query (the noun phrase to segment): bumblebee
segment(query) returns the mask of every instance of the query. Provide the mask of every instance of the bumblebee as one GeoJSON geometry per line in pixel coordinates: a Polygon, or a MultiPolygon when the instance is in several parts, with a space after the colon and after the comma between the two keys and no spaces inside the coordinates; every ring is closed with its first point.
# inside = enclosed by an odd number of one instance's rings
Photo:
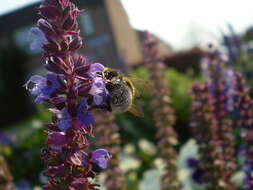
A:
{"type": "Polygon", "coordinates": [[[138,98],[143,94],[142,91],[150,84],[146,81],[138,78],[132,77],[128,77],[126,76],[118,70],[117,69],[105,68],[105,69],[102,74],[103,77],[105,81],[107,90],[109,91],[110,98],[109,102],[112,112],[117,113],[122,113],[128,111],[133,114],[139,117],[144,117],[144,114],[142,109],[138,102],[138,98]]]}

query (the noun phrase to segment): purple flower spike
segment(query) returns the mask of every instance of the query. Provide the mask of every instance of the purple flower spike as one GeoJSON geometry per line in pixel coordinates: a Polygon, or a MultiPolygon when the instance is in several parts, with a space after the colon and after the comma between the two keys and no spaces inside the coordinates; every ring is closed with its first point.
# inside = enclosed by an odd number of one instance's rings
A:
{"type": "Polygon", "coordinates": [[[111,156],[108,152],[107,150],[103,149],[98,149],[92,152],[92,156],[91,158],[93,162],[103,169],[106,169],[107,168],[107,164],[108,160],[112,157],[111,156]]]}
{"type": "Polygon", "coordinates": [[[88,105],[86,100],[84,99],[83,99],[80,104],[78,108],[77,113],[78,123],[83,126],[89,126],[93,123],[94,119],[93,115],[92,114],[88,112],[88,105]]]}
{"type": "Polygon", "coordinates": [[[35,103],[45,102],[51,106],[49,110],[52,114],[52,121],[46,125],[46,133],[49,137],[45,144],[49,147],[42,151],[42,158],[47,166],[47,170],[44,174],[48,180],[42,189],[47,190],[65,189],[72,190],[96,190],[99,186],[89,179],[95,178],[97,173],[93,167],[95,161],[102,167],[106,167],[106,161],[109,157],[108,152],[103,152],[91,159],[91,155],[86,152],[92,143],[89,141],[88,137],[94,137],[92,131],[92,125],[94,118],[90,111],[95,108],[103,108],[103,106],[94,106],[94,104],[98,105],[102,105],[106,104],[106,88],[101,73],[104,69],[104,66],[100,64],[91,64],[86,61],[84,57],[76,52],[83,44],[78,22],[78,17],[82,12],[69,0],[43,0],[38,10],[39,14],[42,18],[37,21],[37,27],[31,28],[31,33],[36,39],[32,42],[31,47],[34,50],[43,50],[44,67],[48,70],[46,77],[36,76],[31,77],[25,85],[32,95],[36,96],[35,103]]]}
{"type": "Polygon", "coordinates": [[[71,127],[71,121],[72,121],[71,117],[68,112],[66,108],[64,108],[60,113],[58,116],[59,116],[57,123],[58,128],[62,131],[65,131],[71,127]]]}
{"type": "Polygon", "coordinates": [[[44,45],[48,43],[48,41],[45,36],[43,32],[37,27],[33,27],[31,30],[31,34],[34,38],[34,39],[31,44],[30,47],[32,51],[38,51],[42,50],[43,45],[44,45]]]}

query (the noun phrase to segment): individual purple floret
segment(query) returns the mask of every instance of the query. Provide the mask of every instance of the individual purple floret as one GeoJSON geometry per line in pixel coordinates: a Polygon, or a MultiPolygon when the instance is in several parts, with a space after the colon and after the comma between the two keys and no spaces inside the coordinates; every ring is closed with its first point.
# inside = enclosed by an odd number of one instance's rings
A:
{"type": "Polygon", "coordinates": [[[94,118],[92,114],[88,111],[88,104],[86,100],[84,100],[86,99],[82,100],[77,110],[77,113],[78,123],[83,126],[89,126],[94,122],[94,118]]]}
{"type": "Polygon", "coordinates": [[[28,89],[31,93],[32,95],[36,95],[35,103],[40,103],[47,100],[53,92],[54,92],[59,88],[61,87],[58,80],[58,76],[53,73],[49,72],[46,77],[35,75],[30,78],[25,85],[26,89],[28,89]]]}
{"type": "Polygon", "coordinates": [[[31,30],[31,33],[35,38],[31,45],[30,46],[31,50],[35,51],[42,50],[43,45],[47,44],[48,42],[48,41],[45,36],[43,32],[37,27],[33,27],[31,30]]]}
{"type": "Polygon", "coordinates": [[[26,89],[29,90],[32,95],[37,95],[41,93],[43,88],[46,86],[46,78],[45,78],[41,76],[35,75],[33,76],[29,79],[25,85],[26,89]],[[29,86],[32,85],[31,87],[29,86]]]}
{"type": "Polygon", "coordinates": [[[103,80],[98,73],[101,73],[105,69],[104,66],[98,63],[94,63],[96,64],[92,64],[89,70],[89,75],[92,79],[93,77],[93,84],[89,92],[89,94],[93,96],[93,101],[95,105],[99,105],[103,102],[106,97],[106,94],[108,94],[108,92],[106,88],[105,89],[105,84],[103,80]]]}
{"type": "Polygon", "coordinates": [[[65,131],[71,127],[72,123],[72,119],[69,113],[68,112],[67,108],[65,108],[61,110],[58,115],[57,125],[60,131],[65,131]]]}
{"type": "Polygon", "coordinates": [[[108,92],[105,87],[105,82],[101,74],[105,69],[103,65],[97,63],[93,64],[88,63],[84,57],[76,52],[83,44],[79,29],[77,20],[81,12],[75,5],[68,0],[43,0],[41,5],[38,9],[40,14],[43,18],[39,19],[36,27],[33,27],[31,31],[36,38],[31,45],[33,49],[43,49],[44,65],[48,71],[45,77],[36,75],[31,77],[25,85],[25,86],[35,98],[35,103],[42,103],[44,102],[52,106],[49,110],[52,114],[52,122],[46,125],[48,138],[46,144],[49,146],[42,151],[42,157],[47,167],[47,169],[44,174],[48,178],[48,182],[44,186],[44,190],[96,190],[99,186],[93,183],[92,178],[95,178],[97,165],[104,170],[107,166],[107,162],[111,157],[107,150],[100,149],[89,152],[87,150],[91,144],[87,137],[94,137],[92,133],[92,124],[94,120],[91,110],[95,108],[104,110],[108,105],[108,92]]]}
{"type": "Polygon", "coordinates": [[[110,158],[111,157],[107,150],[103,149],[97,149],[99,150],[95,150],[92,154],[92,158],[91,156],[92,161],[98,165],[100,167],[104,169],[107,168],[107,162],[110,158]]]}
{"type": "Polygon", "coordinates": [[[242,133],[242,140],[243,138],[245,144],[244,145],[241,149],[240,153],[242,154],[245,159],[245,163],[244,164],[243,169],[245,176],[243,180],[243,185],[246,190],[250,190],[253,189],[253,175],[252,177],[253,169],[253,119],[252,121],[253,113],[253,101],[251,97],[249,95],[249,91],[250,89],[246,86],[244,78],[239,74],[237,72],[236,77],[236,78],[238,89],[238,97],[237,95],[238,101],[237,108],[239,112],[239,117],[238,126],[241,127],[242,133]]]}

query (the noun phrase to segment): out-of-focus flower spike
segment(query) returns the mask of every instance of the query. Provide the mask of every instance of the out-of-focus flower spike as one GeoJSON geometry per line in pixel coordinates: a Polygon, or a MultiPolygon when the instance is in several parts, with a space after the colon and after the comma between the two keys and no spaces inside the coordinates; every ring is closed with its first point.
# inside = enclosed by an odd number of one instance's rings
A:
{"type": "Polygon", "coordinates": [[[215,189],[230,190],[236,189],[232,176],[237,169],[237,165],[235,157],[235,147],[233,129],[233,121],[230,117],[234,109],[235,92],[236,88],[235,84],[234,71],[230,68],[227,67],[227,61],[226,56],[217,51],[213,51],[203,59],[208,62],[206,70],[209,70],[209,77],[203,85],[194,85],[192,89],[192,101],[193,99],[192,108],[192,120],[191,124],[194,136],[200,146],[199,150],[200,158],[200,167],[203,171],[203,180],[209,190],[215,189]]]}
{"type": "Polygon", "coordinates": [[[244,78],[238,73],[235,74],[238,90],[238,97],[237,95],[238,103],[235,109],[238,109],[239,113],[239,115],[238,126],[242,128],[242,139],[244,140],[245,144],[243,148],[243,155],[245,159],[245,161],[243,165],[244,177],[243,181],[243,185],[246,190],[250,190],[253,189],[253,175],[252,177],[253,169],[253,134],[253,105],[253,101],[249,95],[249,88],[246,86],[244,78]]]}
{"type": "Polygon", "coordinates": [[[160,56],[156,40],[148,33],[146,33],[146,39],[143,44],[145,59],[145,65],[149,71],[149,75],[155,89],[155,95],[152,103],[154,110],[154,114],[155,124],[158,129],[157,135],[159,151],[159,155],[164,161],[166,165],[165,172],[162,177],[161,186],[161,190],[178,190],[180,187],[180,183],[178,179],[177,172],[177,167],[176,163],[177,155],[175,148],[178,142],[177,139],[177,135],[172,126],[175,122],[174,110],[171,107],[171,100],[167,82],[165,78],[165,66],[160,56]]]}
{"type": "Polygon", "coordinates": [[[106,148],[107,149],[109,153],[110,151],[111,158],[108,162],[108,167],[104,174],[106,174],[105,185],[107,189],[114,190],[127,190],[128,188],[127,183],[126,183],[123,171],[119,168],[120,162],[120,149],[121,141],[119,132],[119,128],[114,121],[115,120],[115,116],[110,113],[106,113],[102,111],[96,111],[95,113],[96,117],[94,133],[99,138],[96,143],[97,146],[106,148]]]}

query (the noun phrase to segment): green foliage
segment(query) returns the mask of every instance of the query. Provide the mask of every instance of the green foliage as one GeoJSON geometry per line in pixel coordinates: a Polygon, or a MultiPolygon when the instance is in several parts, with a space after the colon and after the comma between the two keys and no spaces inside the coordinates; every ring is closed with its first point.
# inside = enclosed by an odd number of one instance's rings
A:
{"type": "Polygon", "coordinates": [[[178,72],[177,71],[172,69],[168,69],[166,72],[166,77],[168,80],[169,87],[172,100],[172,105],[175,110],[176,115],[177,119],[177,123],[186,127],[188,125],[188,121],[190,117],[190,113],[191,99],[190,91],[193,83],[201,80],[198,78],[194,78],[178,72]]]}
{"type": "Polygon", "coordinates": [[[19,144],[13,148],[13,152],[15,153],[11,158],[10,156],[9,161],[11,168],[12,172],[16,181],[23,180],[21,179],[26,179],[30,181],[35,184],[39,184],[39,176],[44,167],[44,166],[40,158],[41,149],[43,148],[46,137],[42,129],[38,129],[36,130],[35,130],[26,138],[19,144]]]}

